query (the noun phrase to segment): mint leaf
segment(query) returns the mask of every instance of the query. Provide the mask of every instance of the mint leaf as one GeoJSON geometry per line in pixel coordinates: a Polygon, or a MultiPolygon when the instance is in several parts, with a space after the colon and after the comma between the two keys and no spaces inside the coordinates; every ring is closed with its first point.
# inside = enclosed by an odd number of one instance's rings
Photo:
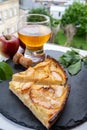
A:
{"type": "Polygon", "coordinates": [[[63,67],[67,68],[66,67],[68,66],[68,62],[66,62],[66,60],[62,55],[61,58],[60,56],[58,60],[59,62],[59,63],[63,65],[63,67]]]}
{"type": "Polygon", "coordinates": [[[81,70],[82,66],[81,60],[80,60],[74,64],[70,65],[68,68],[68,70],[71,75],[75,75],[81,70]]]}
{"type": "Polygon", "coordinates": [[[86,58],[83,60],[85,68],[87,68],[87,58],[86,58]]]}
{"type": "Polygon", "coordinates": [[[79,53],[77,51],[73,50],[69,51],[68,51],[61,56],[60,56],[58,60],[60,64],[61,64],[66,68],[72,64],[76,63],[77,62],[81,59],[79,53]]]}
{"type": "Polygon", "coordinates": [[[12,69],[11,68],[8,64],[4,62],[0,62],[0,80],[6,80],[11,78],[13,73],[12,69]]]}
{"type": "Polygon", "coordinates": [[[63,65],[63,67],[68,68],[68,72],[72,75],[77,75],[75,74],[79,73],[80,69],[81,71],[82,65],[82,61],[84,64],[85,68],[87,68],[87,56],[84,56],[80,55],[78,51],[71,49],[73,50],[70,50],[68,51],[58,58],[59,63],[63,65]]]}

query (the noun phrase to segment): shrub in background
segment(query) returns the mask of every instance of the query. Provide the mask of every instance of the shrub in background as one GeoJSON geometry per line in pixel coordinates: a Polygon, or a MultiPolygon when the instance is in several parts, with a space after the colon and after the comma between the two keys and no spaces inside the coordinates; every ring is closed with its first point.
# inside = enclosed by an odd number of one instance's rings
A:
{"type": "Polygon", "coordinates": [[[72,24],[77,27],[77,35],[82,35],[86,34],[87,29],[86,31],[87,19],[87,4],[83,4],[79,2],[74,2],[73,4],[66,9],[64,15],[62,16],[61,23],[62,26],[66,26],[68,24],[72,24]]]}
{"type": "Polygon", "coordinates": [[[46,15],[50,17],[51,26],[54,27],[58,25],[60,21],[56,19],[54,19],[50,13],[46,8],[43,7],[35,9],[34,8],[27,13],[34,14],[42,14],[46,15]]]}

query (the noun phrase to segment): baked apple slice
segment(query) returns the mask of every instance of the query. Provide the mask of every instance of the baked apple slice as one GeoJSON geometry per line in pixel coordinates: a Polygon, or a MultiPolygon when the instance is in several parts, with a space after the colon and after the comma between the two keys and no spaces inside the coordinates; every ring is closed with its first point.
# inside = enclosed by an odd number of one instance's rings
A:
{"type": "Polygon", "coordinates": [[[29,67],[26,71],[17,73],[13,75],[13,80],[23,82],[34,82],[36,84],[47,84],[45,85],[49,84],[47,85],[54,84],[65,84],[67,82],[67,78],[66,73],[60,64],[54,59],[50,57],[48,57],[45,59],[46,60],[42,62],[33,67],[29,67]]]}

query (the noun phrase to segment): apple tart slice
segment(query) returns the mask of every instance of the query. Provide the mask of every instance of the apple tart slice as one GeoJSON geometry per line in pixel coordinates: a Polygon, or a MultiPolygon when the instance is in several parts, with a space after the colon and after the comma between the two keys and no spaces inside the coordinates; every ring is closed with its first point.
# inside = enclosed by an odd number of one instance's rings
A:
{"type": "Polygon", "coordinates": [[[31,111],[42,124],[48,129],[52,126],[59,117],[61,112],[63,109],[67,100],[69,93],[70,88],[68,84],[67,83],[67,77],[65,72],[59,63],[54,59],[50,57],[47,57],[44,61],[40,63],[33,67],[29,67],[27,70],[19,73],[14,74],[12,78],[12,81],[9,82],[9,89],[25,104],[31,111]]]}
{"type": "Polygon", "coordinates": [[[64,85],[46,85],[34,84],[34,82],[20,83],[22,82],[11,81],[9,84],[9,89],[22,101],[25,106],[27,106],[40,122],[48,129],[52,126],[59,117],[61,112],[63,109],[65,105],[69,92],[69,87],[70,89],[69,85],[66,84],[65,88],[64,85]]]}
{"type": "Polygon", "coordinates": [[[47,84],[45,85],[49,84],[47,85],[54,84],[65,84],[67,79],[67,78],[66,74],[64,70],[58,62],[54,59],[50,57],[48,57],[45,59],[46,60],[42,62],[33,67],[29,67],[26,71],[17,73],[13,75],[13,79],[14,81],[25,82],[35,82],[35,84],[47,84]]]}

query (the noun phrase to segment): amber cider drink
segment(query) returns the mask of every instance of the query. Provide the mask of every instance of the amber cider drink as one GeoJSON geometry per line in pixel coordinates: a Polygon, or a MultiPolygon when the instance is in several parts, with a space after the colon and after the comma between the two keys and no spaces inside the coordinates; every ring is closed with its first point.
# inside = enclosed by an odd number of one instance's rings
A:
{"type": "Polygon", "coordinates": [[[18,35],[20,39],[26,46],[29,50],[35,51],[41,49],[46,42],[48,41],[51,36],[51,30],[48,26],[42,25],[27,25],[19,29],[18,34],[18,35]]]}

